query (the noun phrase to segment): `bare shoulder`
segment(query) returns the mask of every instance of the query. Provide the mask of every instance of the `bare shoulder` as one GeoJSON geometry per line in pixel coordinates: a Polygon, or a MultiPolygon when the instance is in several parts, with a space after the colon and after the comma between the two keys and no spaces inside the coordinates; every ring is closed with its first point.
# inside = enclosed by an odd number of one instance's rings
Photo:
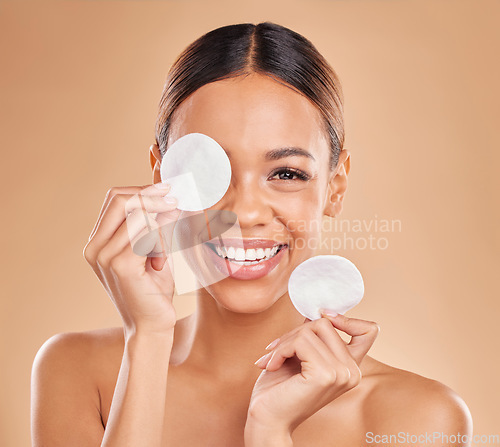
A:
{"type": "Polygon", "coordinates": [[[104,430],[101,414],[101,382],[119,367],[121,355],[120,350],[120,332],[123,340],[123,333],[120,327],[82,332],[69,332],[55,334],[45,341],[37,352],[32,365],[31,388],[31,419],[33,446],[52,445],[100,445],[104,430]]]}
{"type": "Polygon", "coordinates": [[[364,407],[366,427],[373,432],[384,433],[396,433],[403,432],[417,434],[428,432],[460,433],[472,436],[472,420],[470,412],[464,400],[452,389],[439,381],[405,370],[391,366],[370,358],[372,386],[365,399],[364,407]]]}
{"type": "Polygon", "coordinates": [[[47,339],[39,349],[35,358],[35,363],[50,359],[55,360],[60,357],[66,365],[84,363],[89,366],[92,366],[93,360],[101,360],[114,352],[123,348],[123,329],[120,327],[114,327],[78,332],[70,332],[58,333],[47,339]]]}
{"type": "Polygon", "coordinates": [[[66,380],[71,383],[78,383],[81,390],[94,389],[98,395],[100,382],[111,374],[117,374],[123,353],[124,340],[122,328],[118,327],[76,332],[57,333],[45,341],[39,349],[34,359],[32,368],[33,380],[47,377],[47,382],[51,378],[60,381],[66,380]]]}

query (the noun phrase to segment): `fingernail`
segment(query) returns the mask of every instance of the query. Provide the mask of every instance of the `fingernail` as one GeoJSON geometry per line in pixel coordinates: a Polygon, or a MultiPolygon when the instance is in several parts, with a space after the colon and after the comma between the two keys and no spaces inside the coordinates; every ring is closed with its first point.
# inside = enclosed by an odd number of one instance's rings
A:
{"type": "Polygon", "coordinates": [[[263,361],[273,353],[271,352],[272,353],[268,353],[264,355],[255,362],[254,364],[257,365],[262,362],[263,363],[265,362],[263,361]]]}
{"type": "Polygon", "coordinates": [[[325,309],[321,309],[320,311],[321,315],[325,315],[333,317],[335,317],[339,314],[338,313],[332,310],[325,309]]]}
{"type": "Polygon", "coordinates": [[[272,351],[274,352],[269,353],[270,357],[266,359],[267,364],[266,365],[265,369],[268,370],[269,370],[269,368],[273,354],[277,351],[272,351]]]}
{"type": "Polygon", "coordinates": [[[152,184],[158,189],[163,190],[167,190],[171,188],[171,185],[167,183],[163,182],[159,182],[161,183],[152,184]]]}
{"type": "Polygon", "coordinates": [[[269,344],[265,349],[267,350],[269,349],[273,349],[278,343],[280,339],[281,338],[278,338],[276,339],[269,344]]]}
{"type": "Polygon", "coordinates": [[[171,196],[164,196],[163,199],[166,203],[172,204],[176,204],[177,203],[177,199],[175,197],[171,196]]]}

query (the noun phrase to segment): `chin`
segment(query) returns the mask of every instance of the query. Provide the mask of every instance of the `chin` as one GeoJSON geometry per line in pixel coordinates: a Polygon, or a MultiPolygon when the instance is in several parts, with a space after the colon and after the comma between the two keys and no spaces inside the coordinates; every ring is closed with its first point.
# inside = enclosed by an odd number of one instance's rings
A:
{"type": "Polygon", "coordinates": [[[281,286],[272,289],[254,286],[247,281],[239,281],[239,284],[233,284],[235,280],[227,279],[217,283],[204,287],[216,302],[216,303],[229,311],[237,313],[258,313],[266,311],[276,303],[287,291],[287,287],[286,283],[281,286]]]}

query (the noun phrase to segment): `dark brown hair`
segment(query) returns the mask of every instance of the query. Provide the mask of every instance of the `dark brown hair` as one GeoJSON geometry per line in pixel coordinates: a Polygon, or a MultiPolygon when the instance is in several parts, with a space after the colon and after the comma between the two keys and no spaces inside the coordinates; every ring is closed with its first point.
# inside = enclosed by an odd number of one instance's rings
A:
{"type": "Polygon", "coordinates": [[[339,79],[333,69],[310,41],[301,35],[283,26],[268,21],[256,25],[247,23],[224,26],[208,32],[189,45],[177,58],[169,71],[159,105],[159,112],[156,124],[156,140],[162,157],[168,145],[169,130],[173,114],[178,106],[189,96],[203,85],[220,80],[255,73],[266,75],[293,88],[304,95],[316,105],[324,119],[325,129],[329,139],[331,151],[330,165],[333,169],[337,164],[339,154],[343,147],[344,141],[343,96],[339,79]]]}

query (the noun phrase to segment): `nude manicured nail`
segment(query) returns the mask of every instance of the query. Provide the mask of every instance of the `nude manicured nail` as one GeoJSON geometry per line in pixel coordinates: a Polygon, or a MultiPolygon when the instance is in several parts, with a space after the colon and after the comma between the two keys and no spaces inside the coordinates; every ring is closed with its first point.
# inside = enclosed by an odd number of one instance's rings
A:
{"type": "Polygon", "coordinates": [[[158,189],[163,190],[167,190],[171,188],[171,185],[167,183],[163,182],[159,182],[161,183],[152,184],[158,189]]]}
{"type": "Polygon", "coordinates": [[[325,309],[321,309],[320,313],[322,314],[320,315],[325,315],[333,317],[335,317],[339,314],[338,313],[332,310],[325,309]]]}
{"type": "Polygon", "coordinates": [[[277,351],[274,351],[270,353],[270,357],[267,359],[266,360],[267,363],[265,369],[268,370],[269,370],[269,366],[272,359],[274,355],[274,353],[277,351]]]}
{"type": "Polygon", "coordinates": [[[262,357],[257,360],[254,364],[257,365],[262,363],[263,365],[264,361],[265,360],[273,353],[269,353],[262,356],[262,357]]]}
{"type": "Polygon", "coordinates": [[[278,343],[280,339],[281,338],[278,338],[276,339],[269,344],[265,349],[267,350],[269,349],[273,349],[278,343]]]}
{"type": "Polygon", "coordinates": [[[171,204],[175,204],[177,203],[177,199],[175,197],[171,196],[164,196],[163,199],[166,203],[171,204]]]}

